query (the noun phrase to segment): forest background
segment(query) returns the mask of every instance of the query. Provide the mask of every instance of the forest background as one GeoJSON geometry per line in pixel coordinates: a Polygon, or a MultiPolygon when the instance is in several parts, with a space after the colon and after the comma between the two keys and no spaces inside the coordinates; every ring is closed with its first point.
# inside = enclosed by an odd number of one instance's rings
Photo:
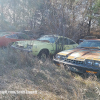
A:
{"type": "Polygon", "coordinates": [[[76,41],[78,41],[79,38],[83,38],[84,36],[89,35],[96,33],[96,35],[98,35],[100,31],[100,0],[0,0],[0,30],[3,31],[21,31],[29,29],[27,30],[32,30],[34,34],[38,35],[49,34],[54,34],[66,36],[76,41]]]}

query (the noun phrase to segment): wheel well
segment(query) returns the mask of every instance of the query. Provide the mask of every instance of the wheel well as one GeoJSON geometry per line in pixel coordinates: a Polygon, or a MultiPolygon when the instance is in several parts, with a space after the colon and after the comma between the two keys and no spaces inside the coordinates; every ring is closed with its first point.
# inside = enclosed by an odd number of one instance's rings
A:
{"type": "Polygon", "coordinates": [[[43,49],[38,53],[40,54],[42,52],[47,52],[45,53],[49,54],[49,50],[47,49],[43,49]]]}

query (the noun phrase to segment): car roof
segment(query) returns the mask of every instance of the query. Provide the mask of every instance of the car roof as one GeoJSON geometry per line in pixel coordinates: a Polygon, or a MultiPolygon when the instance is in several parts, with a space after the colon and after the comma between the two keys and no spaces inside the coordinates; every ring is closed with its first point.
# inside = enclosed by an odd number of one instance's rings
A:
{"type": "Polygon", "coordinates": [[[53,36],[58,37],[60,35],[41,35],[44,36],[53,36]]]}
{"type": "Polygon", "coordinates": [[[16,34],[25,34],[21,32],[0,32],[0,37],[11,35],[16,34]]]}
{"type": "Polygon", "coordinates": [[[97,39],[97,37],[95,36],[86,36],[82,39],[97,39]]]}
{"type": "Polygon", "coordinates": [[[0,32],[0,37],[3,36],[9,35],[13,33],[11,32],[0,32]]]}
{"type": "Polygon", "coordinates": [[[84,41],[94,41],[95,42],[96,41],[100,41],[100,39],[89,39],[84,41]]]}
{"type": "Polygon", "coordinates": [[[76,43],[75,41],[65,36],[55,35],[56,34],[52,35],[43,35],[40,37],[45,36],[51,36],[59,38],[62,37],[62,38],[66,38],[75,42],[76,43]]]}
{"type": "MultiPolygon", "coordinates": [[[[64,37],[66,36],[54,35],[41,35],[44,36],[52,36],[60,38],[58,37],[64,37]]],[[[67,36],[67,38],[68,38],[68,37],[67,36]]]]}

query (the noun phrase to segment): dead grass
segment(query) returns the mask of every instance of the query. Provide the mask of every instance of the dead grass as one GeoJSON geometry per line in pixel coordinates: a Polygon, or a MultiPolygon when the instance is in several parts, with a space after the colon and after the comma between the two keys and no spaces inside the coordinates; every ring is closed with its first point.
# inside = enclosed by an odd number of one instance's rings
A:
{"type": "Polygon", "coordinates": [[[32,95],[26,94],[10,94],[0,95],[0,100],[100,100],[100,80],[95,77],[90,77],[86,79],[84,79],[80,76],[75,74],[75,76],[71,75],[71,73],[67,71],[62,67],[60,68],[53,64],[52,60],[48,59],[44,63],[37,58],[30,55],[30,56],[25,53],[21,53],[15,52],[11,50],[7,49],[1,49],[0,52],[0,91],[5,91],[3,90],[12,91],[22,91],[26,90],[31,91],[37,90],[37,94],[30,94],[32,95]]]}

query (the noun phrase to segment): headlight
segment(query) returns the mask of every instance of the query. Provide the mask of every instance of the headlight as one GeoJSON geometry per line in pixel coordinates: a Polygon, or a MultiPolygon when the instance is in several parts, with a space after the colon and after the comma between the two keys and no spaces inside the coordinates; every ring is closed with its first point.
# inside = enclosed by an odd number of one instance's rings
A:
{"type": "Polygon", "coordinates": [[[85,61],[87,65],[91,65],[92,66],[94,62],[93,60],[87,60],[85,61]]]}
{"type": "Polygon", "coordinates": [[[58,60],[64,60],[68,57],[62,55],[58,55],[58,53],[55,58],[58,60]]]}
{"type": "Polygon", "coordinates": [[[100,67],[100,61],[95,61],[94,64],[95,67],[100,67]]]}
{"type": "Polygon", "coordinates": [[[60,55],[57,54],[55,57],[57,60],[60,59],[60,55]]]}

